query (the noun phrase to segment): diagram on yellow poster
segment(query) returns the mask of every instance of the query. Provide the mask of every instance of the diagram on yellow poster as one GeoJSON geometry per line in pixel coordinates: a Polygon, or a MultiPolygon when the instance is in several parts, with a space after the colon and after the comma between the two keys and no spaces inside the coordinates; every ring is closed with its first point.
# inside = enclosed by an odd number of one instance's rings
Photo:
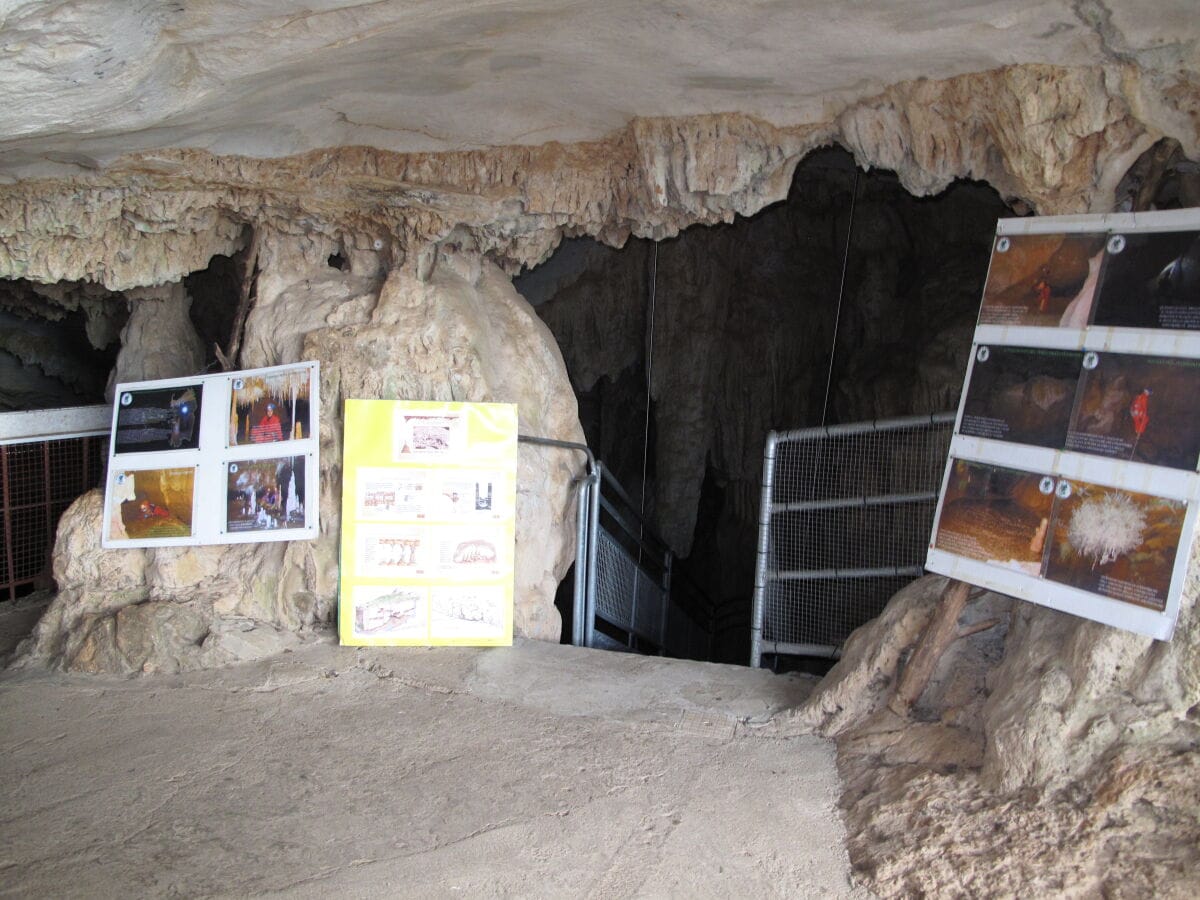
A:
{"type": "Polygon", "coordinates": [[[517,412],[513,404],[375,400],[347,400],[345,410],[339,632],[342,645],[510,645],[512,640],[517,412]]]}

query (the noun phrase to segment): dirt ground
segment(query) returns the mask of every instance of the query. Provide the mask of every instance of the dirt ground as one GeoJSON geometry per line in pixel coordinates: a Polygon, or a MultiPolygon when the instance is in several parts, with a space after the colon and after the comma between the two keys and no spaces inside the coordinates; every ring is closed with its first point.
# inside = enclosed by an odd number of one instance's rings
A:
{"type": "MultiPolygon", "coordinates": [[[[644,897],[869,897],[851,884],[832,743],[812,736],[772,739],[755,736],[753,723],[804,698],[812,681],[742,668],[629,656],[533,642],[497,649],[350,649],[325,638],[276,657],[217,671],[128,679],[23,671],[0,672],[0,897],[236,896],[337,897],[514,896],[644,897]]],[[[0,624],[0,638],[21,630],[10,616],[0,624]]]]}

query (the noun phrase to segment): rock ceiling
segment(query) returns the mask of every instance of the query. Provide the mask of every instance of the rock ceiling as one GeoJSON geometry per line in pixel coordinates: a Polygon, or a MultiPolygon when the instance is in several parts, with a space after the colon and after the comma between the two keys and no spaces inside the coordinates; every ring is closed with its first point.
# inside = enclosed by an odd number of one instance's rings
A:
{"type": "Polygon", "coordinates": [[[417,260],[424,245],[449,240],[472,246],[511,272],[543,260],[564,235],[588,234],[618,246],[631,234],[661,239],[693,224],[729,221],[785,197],[796,163],[815,147],[840,142],[864,165],[892,169],[916,195],[940,191],[957,177],[987,181],[1005,197],[1048,214],[1112,209],[1119,180],[1138,156],[1162,137],[1173,138],[1193,160],[1200,155],[1200,30],[1191,0],[1107,6],[1100,0],[874,0],[864,3],[581,0],[168,0],[0,0],[0,278],[95,281],[114,291],[172,281],[245,244],[246,227],[388,249],[393,264],[417,260]]]}
{"type": "Polygon", "coordinates": [[[1033,62],[1069,67],[1105,64],[1166,77],[1196,67],[1198,30],[1193,0],[1105,5],[1101,0],[876,0],[844,4],[813,0],[680,0],[654,4],[636,0],[141,0],[3,0],[0,4],[0,172],[58,174],[106,165],[123,153],[187,146],[221,155],[286,156],[320,148],[360,145],[405,152],[585,141],[616,132],[635,118],[738,112],[779,125],[822,123],[892,85],[920,78],[939,79],[1033,62]]]}

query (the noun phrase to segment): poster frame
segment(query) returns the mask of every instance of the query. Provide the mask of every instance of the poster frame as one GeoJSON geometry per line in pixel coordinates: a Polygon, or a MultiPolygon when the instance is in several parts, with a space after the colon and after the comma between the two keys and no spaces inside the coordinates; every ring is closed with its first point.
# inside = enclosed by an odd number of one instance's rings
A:
{"type": "MultiPolygon", "coordinates": [[[[979,348],[984,345],[1007,346],[1200,359],[1200,331],[1089,325],[1081,330],[1045,326],[976,325],[952,438],[929,539],[927,570],[1068,613],[1161,640],[1169,640],[1173,634],[1200,513],[1200,474],[1195,470],[1175,469],[1066,450],[965,435],[961,431],[968,391],[979,348]],[[960,460],[1037,473],[1186,502],[1186,510],[1163,611],[1159,611],[1012,569],[948,552],[935,546],[954,460],[960,460]]],[[[1159,212],[1004,219],[997,222],[996,235],[1157,232],[1200,230],[1200,208],[1159,212]]],[[[1104,284],[1097,284],[1097,300],[1104,284]]]]}
{"type": "Polygon", "coordinates": [[[320,373],[317,361],[203,375],[119,383],[114,387],[101,545],[106,549],[119,549],[252,543],[315,539],[319,531],[319,445],[320,373]],[[111,534],[110,504],[115,499],[114,482],[116,471],[182,468],[195,467],[192,504],[192,536],[186,537],[123,539],[111,534]],[[253,461],[304,456],[304,527],[227,531],[228,499],[227,465],[231,462],[253,461]],[[310,437],[260,443],[228,445],[229,413],[236,378],[308,370],[310,437]],[[203,384],[197,448],[115,453],[115,441],[122,394],[136,391],[166,389],[203,384]]]}
{"type": "MultiPolygon", "coordinates": [[[[511,646],[513,629],[516,559],[516,495],[518,414],[516,404],[498,403],[347,398],[343,418],[348,433],[354,429],[356,442],[344,442],[338,614],[339,643],[349,646],[511,646]],[[424,626],[424,634],[365,634],[357,631],[359,595],[387,588],[421,594],[423,605],[414,615],[424,626]],[[423,497],[412,503],[407,495],[390,515],[367,514],[363,498],[370,485],[390,483],[412,488],[423,497]],[[443,448],[413,451],[408,444],[410,418],[454,419],[443,448]],[[457,634],[438,626],[437,606],[443,597],[461,593],[460,604],[476,601],[479,620],[458,616],[465,624],[457,634]],[[443,495],[446,485],[482,480],[489,484],[487,514],[480,515],[479,501],[447,508],[443,495]],[[369,564],[362,547],[389,535],[403,547],[385,565],[396,566],[395,574],[385,574],[373,553],[369,564]],[[470,555],[486,536],[490,541],[491,558],[448,558],[445,550],[456,543],[470,555]],[[472,622],[481,624],[472,635],[472,622]]],[[[395,632],[413,630],[398,620],[395,632]]]]}

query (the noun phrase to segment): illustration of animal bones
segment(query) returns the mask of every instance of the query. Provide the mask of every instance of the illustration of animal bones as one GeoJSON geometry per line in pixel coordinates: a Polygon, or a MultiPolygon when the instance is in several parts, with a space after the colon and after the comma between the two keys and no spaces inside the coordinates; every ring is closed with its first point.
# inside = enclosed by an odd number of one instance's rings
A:
{"type": "Polygon", "coordinates": [[[495,562],[497,557],[496,550],[492,543],[482,540],[476,540],[459,543],[453,555],[453,562],[471,564],[495,562]]]}
{"type": "Polygon", "coordinates": [[[378,543],[389,550],[380,561],[380,565],[391,566],[415,566],[417,550],[420,544],[419,539],[394,538],[381,538],[378,543]]]}

